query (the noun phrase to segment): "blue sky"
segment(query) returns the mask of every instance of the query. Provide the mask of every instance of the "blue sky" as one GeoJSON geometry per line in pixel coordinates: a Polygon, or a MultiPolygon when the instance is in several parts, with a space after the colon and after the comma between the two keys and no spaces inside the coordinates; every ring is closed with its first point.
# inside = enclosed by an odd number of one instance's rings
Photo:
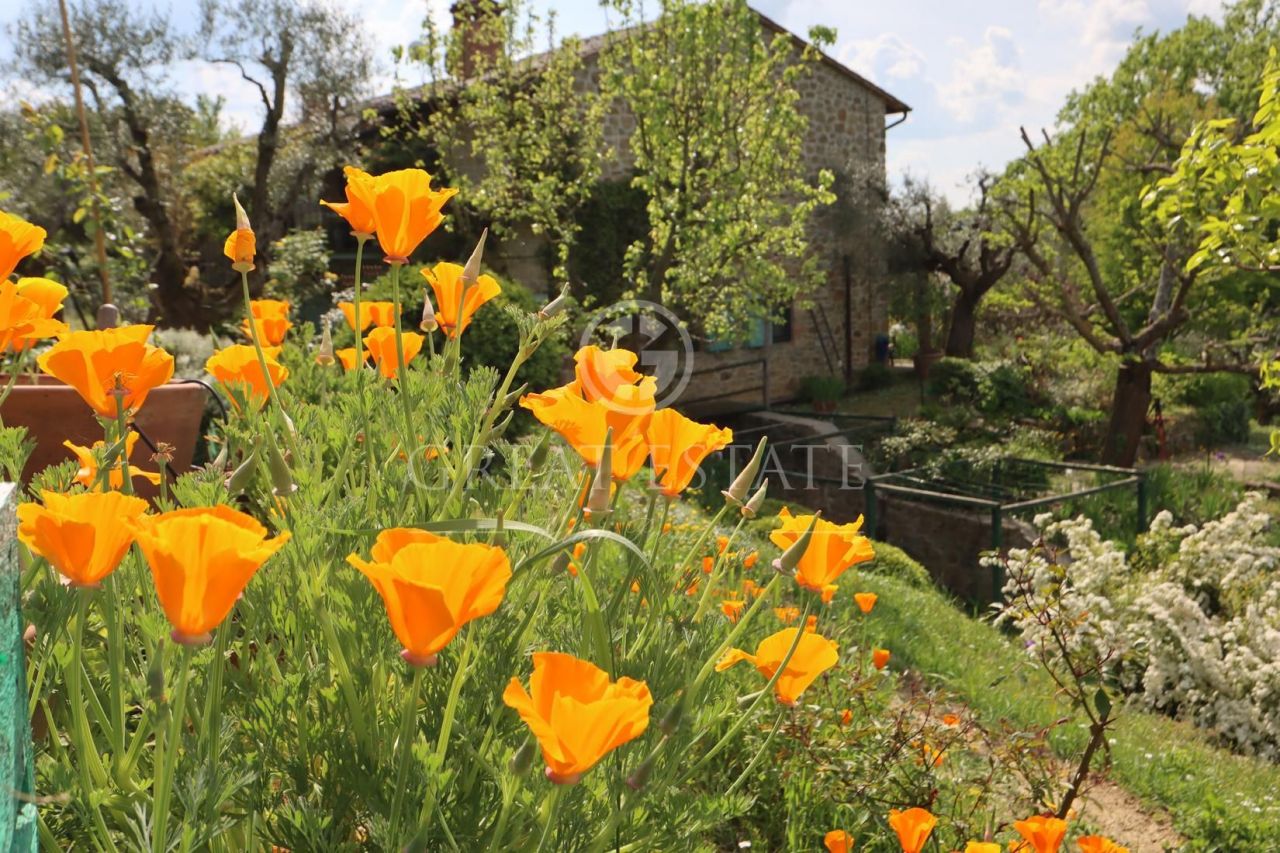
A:
{"type": "MultiPolygon", "coordinates": [[[[908,121],[890,131],[887,147],[891,179],[908,174],[927,179],[957,202],[966,198],[965,177],[981,166],[997,168],[1019,153],[1018,125],[1048,126],[1068,92],[1113,69],[1138,27],[1149,31],[1177,28],[1189,13],[1219,15],[1223,0],[906,0],[751,0],[756,8],[802,36],[816,23],[836,27],[839,36],[831,54],[914,107],[908,121]]],[[[412,39],[430,7],[440,20],[447,20],[449,0],[363,0],[357,5],[384,58],[393,45],[412,39]]],[[[194,67],[172,76],[180,92],[194,99],[197,92],[219,93],[248,106],[228,111],[229,120],[250,128],[256,121],[253,92],[226,68],[194,67]]],[[[597,0],[533,0],[535,8],[556,10],[560,31],[592,36],[608,24],[597,0]]],[[[9,26],[22,15],[28,0],[0,0],[0,68],[12,68],[9,26]]],[[[176,22],[192,19],[194,1],[138,0],[170,9],[176,22]]],[[[0,87],[6,96],[40,96],[27,85],[9,78],[0,87]]],[[[386,58],[384,83],[390,86],[392,69],[386,58]]]]}

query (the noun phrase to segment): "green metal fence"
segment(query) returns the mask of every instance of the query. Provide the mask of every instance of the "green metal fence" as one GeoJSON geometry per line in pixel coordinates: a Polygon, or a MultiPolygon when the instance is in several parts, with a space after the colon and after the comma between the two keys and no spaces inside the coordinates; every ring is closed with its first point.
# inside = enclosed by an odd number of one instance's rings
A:
{"type": "MultiPolygon", "coordinates": [[[[991,549],[998,552],[1003,546],[1005,518],[1058,506],[1073,500],[1106,492],[1132,490],[1135,497],[1135,531],[1146,532],[1148,523],[1147,490],[1144,473],[1138,469],[1072,462],[1061,462],[1005,457],[991,466],[989,477],[980,477],[972,472],[963,477],[933,468],[918,468],[873,476],[867,479],[865,490],[865,530],[876,531],[879,497],[887,495],[911,501],[921,501],[990,515],[991,549]]],[[[1003,573],[997,565],[993,575],[994,595],[998,601],[1004,584],[1003,573]]]]}

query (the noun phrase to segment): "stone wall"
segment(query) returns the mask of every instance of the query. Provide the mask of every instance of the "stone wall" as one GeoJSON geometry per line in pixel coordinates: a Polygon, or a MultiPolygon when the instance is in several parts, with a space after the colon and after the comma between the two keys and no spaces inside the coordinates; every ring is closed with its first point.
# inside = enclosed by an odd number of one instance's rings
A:
{"type": "MultiPolygon", "coordinates": [[[[754,366],[720,371],[715,367],[766,355],[769,359],[771,395],[775,400],[795,397],[805,376],[845,371],[846,325],[851,329],[852,370],[866,366],[872,358],[875,336],[887,332],[888,295],[887,268],[883,244],[867,224],[882,202],[876,193],[867,189],[868,182],[882,185],[885,178],[885,101],[882,95],[844,74],[831,62],[816,62],[810,74],[798,81],[798,107],[810,122],[803,147],[805,170],[815,177],[823,168],[837,175],[837,203],[815,218],[810,246],[828,272],[824,286],[813,295],[814,310],[822,313],[831,331],[829,360],[811,310],[796,307],[792,312],[791,339],[765,348],[694,354],[694,374],[682,397],[692,400],[760,384],[760,367],[754,366]],[[846,299],[846,256],[848,260],[850,299],[846,299]],[[841,179],[857,174],[858,181],[841,179]]],[[[614,152],[601,171],[603,180],[624,180],[631,172],[633,161],[629,143],[636,121],[626,104],[619,102],[604,117],[604,142],[614,152]]],[[[524,234],[520,239],[506,241],[502,251],[510,257],[492,259],[495,266],[536,290],[553,290],[541,264],[537,238],[524,234]]],[[[582,85],[592,86],[598,78],[598,54],[586,57],[582,85]]],[[[763,401],[759,390],[726,399],[726,404],[763,401]]]]}
{"type": "MultiPolygon", "coordinates": [[[[957,597],[979,606],[995,601],[996,591],[991,568],[980,565],[981,555],[992,549],[992,524],[991,513],[908,499],[877,491],[874,527],[865,531],[875,539],[895,545],[926,567],[937,584],[957,597]]],[[[781,452],[767,462],[762,473],[770,480],[770,497],[820,511],[829,519],[842,524],[867,515],[867,490],[860,485],[865,468],[841,470],[857,456],[842,452],[836,442],[814,442],[814,448],[795,447],[781,452]]],[[[792,418],[767,431],[775,449],[787,440],[801,440],[805,434],[820,435],[836,429],[835,424],[805,423],[792,418]]],[[[1036,536],[1030,525],[1006,515],[1002,520],[1002,548],[1027,548],[1036,536]]],[[[754,427],[764,423],[759,416],[740,419],[734,426],[754,427]]],[[[736,450],[735,459],[745,459],[750,451],[745,446],[736,450]]],[[[755,443],[759,433],[753,433],[747,443],[755,443]]]]}

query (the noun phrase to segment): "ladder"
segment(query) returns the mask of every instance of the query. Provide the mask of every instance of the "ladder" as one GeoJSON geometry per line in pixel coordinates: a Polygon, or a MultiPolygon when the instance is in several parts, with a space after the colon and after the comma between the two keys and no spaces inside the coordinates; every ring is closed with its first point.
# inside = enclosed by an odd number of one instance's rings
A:
{"type": "Polygon", "coordinates": [[[833,375],[837,374],[841,365],[841,360],[838,354],[838,344],[825,311],[820,305],[814,305],[808,310],[819,340],[829,373],[833,375]]]}

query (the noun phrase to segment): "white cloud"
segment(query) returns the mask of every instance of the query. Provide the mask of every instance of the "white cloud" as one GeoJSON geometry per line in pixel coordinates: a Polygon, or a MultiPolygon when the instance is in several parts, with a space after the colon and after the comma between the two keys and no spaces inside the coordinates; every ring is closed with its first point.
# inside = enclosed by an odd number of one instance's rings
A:
{"type": "Polygon", "coordinates": [[[890,79],[903,80],[919,77],[925,72],[927,61],[925,55],[895,33],[887,32],[878,35],[874,38],[850,41],[838,50],[837,58],[842,63],[872,79],[890,79]]]}
{"type": "Polygon", "coordinates": [[[1026,84],[1025,77],[1020,68],[1020,50],[1012,32],[1005,27],[992,25],[985,29],[982,44],[972,48],[953,63],[949,79],[938,87],[940,97],[945,108],[956,120],[968,123],[991,111],[1001,112],[1004,107],[1016,105],[1023,100],[1026,84]]]}

